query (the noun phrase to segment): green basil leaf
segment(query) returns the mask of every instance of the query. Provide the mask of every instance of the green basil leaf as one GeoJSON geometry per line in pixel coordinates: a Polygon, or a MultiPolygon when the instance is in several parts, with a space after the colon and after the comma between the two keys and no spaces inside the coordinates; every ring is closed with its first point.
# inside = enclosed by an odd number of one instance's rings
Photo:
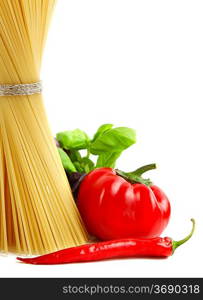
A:
{"type": "Polygon", "coordinates": [[[77,170],[77,172],[84,173],[85,171],[81,164],[79,163],[81,162],[74,162],[74,165],[77,170]]]}
{"type": "Polygon", "coordinates": [[[67,149],[65,150],[71,149],[78,150],[83,149],[87,149],[89,146],[90,140],[87,134],[79,129],[76,129],[72,131],[66,131],[58,133],[56,137],[62,148],[67,149]]]}
{"type": "Polygon", "coordinates": [[[83,158],[82,158],[81,162],[84,169],[86,173],[88,173],[93,170],[95,166],[93,161],[90,159],[86,157],[85,157],[83,158]]]}
{"type": "Polygon", "coordinates": [[[95,135],[94,136],[93,140],[91,141],[93,142],[100,136],[105,132],[111,129],[112,129],[113,125],[114,124],[103,124],[103,125],[99,127],[95,135]]]}
{"type": "Polygon", "coordinates": [[[111,129],[105,132],[101,135],[92,143],[91,144],[90,148],[90,152],[95,155],[99,155],[104,153],[107,152],[111,153],[114,152],[119,152],[119,153],[126,149],[135,143],[136,143],[136,135],[134,130],[130,128],[124,127],[119,127],[117,128],[111,129]]]}
{"type": "Polygon", "coordinates": [[[80,152],[77,150],[69,150],[68,153],[69,151],[69,156],[70,158],[73,163],[77,161],[79,161],[79,163],[82,159],[80,152]]]}
{"type": "Polygon", "coordinates": [[[70,172],[75,172],[77,171],[74,165],[69,157],[64,151],[63,149],[59,148],[58,147],[58,151],[63,165],[64,169],[70,172]]]}
{"type": "Polygon", "coordinates": [[[97,168],[104,167],[115,168],[116,161],[120,156],[122,152],[116,152],[112,153],[106,153],[99,155],[96,166],[97,168]]]}

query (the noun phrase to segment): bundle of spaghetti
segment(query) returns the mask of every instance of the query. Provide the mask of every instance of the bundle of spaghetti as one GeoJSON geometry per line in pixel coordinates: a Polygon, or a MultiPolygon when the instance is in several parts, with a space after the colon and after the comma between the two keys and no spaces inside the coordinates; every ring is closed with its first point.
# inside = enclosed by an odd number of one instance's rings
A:
{"type": "MultiPolygon", "coordinates": [[[[87,234],[73,199],[48,123],[41,94],[26,95],[0,96],[0,252],[12,252],[24,254],[41,254],[58,250],[66,247],[78,245],[87,242],[87,234]]],[[[55,0],[0,0],[0,85],[14,85],[35,83],[39,81],[42,56],[50,21],[55,4],[55,0]]]]}

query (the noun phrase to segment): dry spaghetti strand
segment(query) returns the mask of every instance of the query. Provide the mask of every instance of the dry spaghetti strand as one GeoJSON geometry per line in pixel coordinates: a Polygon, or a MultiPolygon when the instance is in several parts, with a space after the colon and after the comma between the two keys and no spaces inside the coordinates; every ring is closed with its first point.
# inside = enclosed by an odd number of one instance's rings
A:
{"type": "MultiPolygon", "coordinates": [[[[78,245],[87,242],[87,234],[75,204],[50,131],[45,112],[41,94],[27,96],[6,96],[0,97],[0,252],[17,252],[23,254],[41,254],[58,250],[66,247],[78,245]]],[[[0,84],[14,84],[33,83],[39,81],[42,55],[48,29],[56,0],[0,0],[0,84]]]]}

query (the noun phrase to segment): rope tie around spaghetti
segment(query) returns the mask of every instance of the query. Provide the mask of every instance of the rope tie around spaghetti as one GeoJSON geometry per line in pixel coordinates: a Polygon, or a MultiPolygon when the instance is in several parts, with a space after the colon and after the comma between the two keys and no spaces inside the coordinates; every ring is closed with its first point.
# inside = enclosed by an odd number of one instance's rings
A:
{"type": "Polygon", "coordinates": [[[40,81],[38,82],[27,84],[13,84],[15,85],[10,84],[6,84],[0,85],[0,96],[23,96],[28,95],[41,94],[42,92],[42,82],[40,81]]]}

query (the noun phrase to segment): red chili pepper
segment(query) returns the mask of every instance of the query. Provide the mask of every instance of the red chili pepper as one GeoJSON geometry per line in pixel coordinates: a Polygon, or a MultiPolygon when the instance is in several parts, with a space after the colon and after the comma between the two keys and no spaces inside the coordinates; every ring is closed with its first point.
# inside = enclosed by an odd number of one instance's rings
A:
{"type": "Polygon", "coordinates": [[[55,252],[54,253],[41,256],[34,258],[16,258],[20,261],[29,264],[42,264],[44,265],[73,263],[78,262],[87,262],[96,261],[115,258],[146,257],[155,257],[159,258],[164,257],[169,257],[174,253],[175,249],[190,239],[193,234],[195,227],[195,223],[194,219],[191,219],[193,225],[191,233],[187,237],[182,240],[178,241],[173,241],[170,237],[160,238],[161,237],[150,239],[124,239],[102,242],[92,244],[88,244],[76,247],[66,249],[55,252]]]}
{"type": "Polygon", "coordinates": [[[140,176],[145,172],[156,168],[156,164],[152,164],[143,167],[133,172],[127,173],[109,168],[99,168],[86,175],[80,186],[77,201],[78,208],[88,231],[91,235],[95,236],[101,240],[108,240],[124,238],[152,238],[160,236],[167,225],[170,217],[170,204],[168,199],[164,192],[158,187],[152,184],[149,179],[144,179],[140,176]]]}

